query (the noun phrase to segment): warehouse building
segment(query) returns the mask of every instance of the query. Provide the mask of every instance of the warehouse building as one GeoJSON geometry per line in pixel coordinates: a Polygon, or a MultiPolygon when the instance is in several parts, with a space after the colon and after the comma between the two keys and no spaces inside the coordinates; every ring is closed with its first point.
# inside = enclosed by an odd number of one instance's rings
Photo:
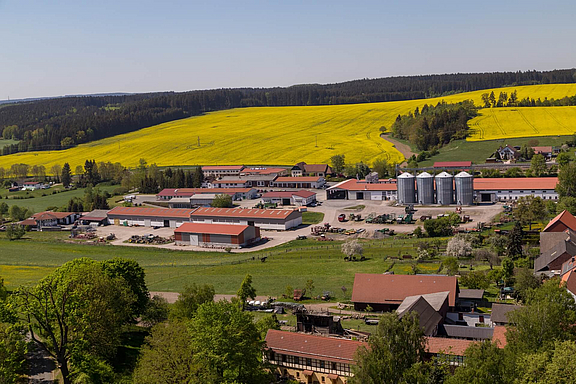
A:
{"type": "Polygon", "coordinates": [[[259,240],[260,238],[260,229],[257,227],[245,225],[210,224],[202,223],[184,223],[174,231],[176,245],[188,245],[217,248],[239,248],[247,246],[259,240]]]}
{"type": "Polygon", "coordinates": [[[202,169],[205,177],[213,176],[215,177],[228,176],[232,176],[239,175],[241,171],[245,168],[243,165],[234,165],[230,166],[203,166],[202,169]]]}
{"type": "Polygon", "coordinates": [[[474,193],[476,202],[492,202],[513,200],[517,200],[523,197],[532,195],[547,200],[558,200],[558,195],[555,189],[558,182],[558,177],[534,177],[530,178],[474,178],[474,193]]]}
{"type": "Polygon", "coordinates": [[[216,187],[266,187],[271,186],[274,181],[278,176],[278,175],[274,173],[268,174],[250,174],[238,177],[233,176],[229,176],[223,177],[210,183],[211,186],[216,187]]]}
{"type": "Polygon", "coordinates": [[[316,202],[316,193],[310,191],[303,190],[299,191],[276,191],[268,192],[262,195],[262,198],[265,203],[275,203],[279,205],[284,205],[307,206],[315,202],[316,202]]]}
{"type": "Polygon", "coordinates": [[[245,168],[240,172],[240,176],[249,175],[271,175],[278,176],[283,175],[287,173],[287,171],[285,168],[273,167],[268,168],[266,167],[253,167],[249,168],[245,168]]]}
{"type": "Polygon", "coordinates": [[[170,188],[166,188],[156,195],[156,199],[160,201],[167,201],[173,198],[189,198],[195,195],[202,194],[227,194],[231,196],[233,200],[255,199],[257,195],[257,190],[253,188],[182,188],[176,189],[170,188]]]}
{"type": "Polygon", "coordinates": [[[229,224],[257,226],[262,229],[273,230],[287,230],[302,224],[302,214],[297,210],[254,209],[230,208],[197,208],[190,214],[191,222],[229,224]]]}
{"type": "Polygon", "coordinates": [[[215,180],[209,183],[211,189],[212,188],[226,188],[224,189],[233,188],[247,188],[248,186],[248,182],[249,181],[244,178],[240,179],[236,178],[223,177],[225,178],[215,180]]]}
{"type": "Polygon", "coordinates": [[[364,180],[350,179],[341,182],[331,187],[327,188],[327,199],[365,200],[397,200],[397,184],[395,179],[380,179],[375,182],[371,182],[364,180]]]}
{"type": "Polygon", "coordinates": [[[324,177],[318,176],[310,176],[304,177],[278,177],[272,184],[273,187],[284,188],[311,188],[318,189],[323,187],[326,183],[324,177]]]}
{"type": "Polygon", "coordinates": [[[115,207],[107,213],[108,220],[110,224],[118,225],[131,226],[158,227],[169,227],[174,228],[178,227],[184,223],[190,221],[190,214],[194,211],[190,209],[150,208],[146,207],[115,207]]]}

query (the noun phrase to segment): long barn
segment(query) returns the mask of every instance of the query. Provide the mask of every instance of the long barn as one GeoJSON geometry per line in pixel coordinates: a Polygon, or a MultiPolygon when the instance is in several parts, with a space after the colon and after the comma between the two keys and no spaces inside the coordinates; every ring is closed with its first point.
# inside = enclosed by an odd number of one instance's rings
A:
{"type": "Polygon", "coordinates": [[[207,208],[201,207],[193,211],[190,216],[192,222],[230,224],[248,225],[270,230],[286,230],[302,224],[302,215],[300,211],[296,210],[255,209],[227,208],[207,208]]]}
{"type": "Polygon", "coordinates": [[[169,227],[174,228],[178,227],[184,223],[190,221],[190,215],[194,209],[188,209],[172,208],[174,209],[162,208],[134,207],[115,207],[107,213],[109,223],[116,225],[136,226],[155,227],[169,227]]]}

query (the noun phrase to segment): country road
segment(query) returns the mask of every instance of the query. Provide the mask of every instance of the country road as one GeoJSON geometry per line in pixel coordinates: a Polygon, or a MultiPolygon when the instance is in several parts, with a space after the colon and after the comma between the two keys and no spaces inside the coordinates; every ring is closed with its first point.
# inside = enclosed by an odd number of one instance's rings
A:
{"type": "MultiPolygon", "coordinates": [[[[417,153],[412,152],[410,145],[404,144],[394,139],[388,134],[381,134],[380,137],[385,140],[388,141],[393,144],[398,151],[401,152],[406,159],[410,158],[413,155],[417,153]]],[[[403,165],[407,162],[405,161],[400,165],[403,165]]]]}

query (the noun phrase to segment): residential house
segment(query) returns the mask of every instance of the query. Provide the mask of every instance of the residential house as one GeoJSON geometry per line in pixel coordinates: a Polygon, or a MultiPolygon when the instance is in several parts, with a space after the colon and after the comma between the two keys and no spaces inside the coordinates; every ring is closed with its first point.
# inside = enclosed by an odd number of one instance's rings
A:
{"type": "Polygon", "coordinates": [[[20,222],[21,225],[25,226],[29,226],[31,228],[35,228],[41,231],[51,229],[57,229],[64,225],[68,225],[72,224],[80,217],[80,213],[70,212],[61,212],[45,211],[33,215],[33,216],[20,222]]]}
{"type": "Polygon", "coordinates": [[[546,161],[550,161],[552,158],[554,154],[554,150],[552,146],[535,146],[531,148],[534,150],[534,154],[539,154],[544,156],[546,160],[546,161]]]}
{"type": "Polygon", "coordinates": [[[520,158],[520,153],[519,149],[518,149],[507,144],[507,145],[503,147],[501,145],[497,150],[497,152],[501,160],[516,160],[520,158]]]}
{"type": "Polygon", "coordinates": [[[576,218],[566,210],[564,210],[550,221],[547,225],[541,232],[565,232],[566,230],[570,230],[576,233],[576,218]]]}
{"type": "Polygon", "coordinates": [[[44,189],[48,187],[48,186],[41,182],[35,181],[25,181],[22,186],[22,190],[31,190],[31,191],[40,189],[44,189]]]}
{"type": "Polygon", "coordinates": [[[305,162],[301,162],[293,166],[291,170],[291,177],[312,176],[319,176],[324,177],[329,176],[333,174],[332,168],[327,164],[306,164],[305,162]]]}
{"type": "Polygon", "coordinates": [[[522,307],[518,305],[498,303],[494,303],[492,306],[491,321],[494,326],[504,326],[509,324],[509,318],[508,320],[509,313],[522,307]]]}
{"type": "Polygon", "coordinates": [[[563,263],[569,260],[576,255],[576,233],[568,230],[564,233],[564,237],[561,239],[554,245],[544,251],[541,251],[540,255],[534,262],[534,272],[555,271],[560,271],[563,263]]]}

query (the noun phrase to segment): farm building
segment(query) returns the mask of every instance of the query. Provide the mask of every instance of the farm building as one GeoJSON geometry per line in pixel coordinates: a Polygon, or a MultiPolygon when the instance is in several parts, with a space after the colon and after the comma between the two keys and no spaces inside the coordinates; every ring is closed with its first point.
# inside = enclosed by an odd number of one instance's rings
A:
{"type": "Polygon", "coordinates": [[[434,275],[405,275],[383,274],[365,274],[357,273],[354,280],[353,291],[351,300],[354,304],[355,310],[364,310],[368,305],[377,311],[391,311],[396,310],[407,297],[412,296],[423,295],[442,292],[449,292],[448,305],[451,309],[455,307],[459,289],[456,276],[434,275]]]}
{"type": "Polygon", "coordinates": [[[395,179],[381,179],[376,182],[369,182],[365,180],[348,179],[326,189],[327,199],[338,199],[361,200],[396,200],[397,196],[397,184],[395,179]]]}
{"type": "Polygon", "coordinates": [[[520,148],[518,147],[513,147],[507,144],[507,145],[503,147],[501,145],[497,150],[498,155],[501,160],[515,160],[520,158],[520,148]]]}
{"type": "Polygon", "coordinates": [[[283,175],[287,173],[287,170],[284,168],[278,168],[272,167],[268,168],[264,167],[254,167],[252,168],[245,168],[240,172],[240,176],[255,175],[271,175],[278,176],[283,175]]]}
{"type": "Polygon", "coordinates": [[[173,198],[168,201],[169,208],[186,208],[199,207],[203,206],[206,207],[210,206],[218,194],[210,194],[196,194],[188,198],[185,197],[173,198]]]}
{"type": "Polygon", "coordinates": [[[94,210],[83,214],[80,218],[81,223],[85,225],[109,225],[107,214],[109,210],[94,210]]]}
{"type": "Polygon", "coordinates": [[[228,194],[232,196],[233,200],[254,199],[257,195],[257,190],[252,188],[182,188],[178,189],[166,188],[156,195],[156,199],[162,201],[167,201],[173,198],[183,198],[187,197],[189,198],[195,195],[202,194],[228,194]]]}
{"type": "Polygon", "coordinates": [[[564,283],[566,288],[571,295],[576,299],[576,258],[572,258],[563,264],[562,269],[561,281],[564,283]]]}
{"type": "Polygon", "coordinates": [[[499,303],[494,303],[492,306],[491,318],[491,322],[495,325],[503,326],[508,324],[509,322],[508,314],[513,311],[522,307],[519,305],[499,303]]]}
{"type": "Polygon", "coordinates": [[[318,189],[323,187],[326,182],[323,176],[310,176],[306,177],[302,177],[278,177],[272,184],[273,187],[284,188],[311,188],[318,189]]]}
{"type": "Polygon", "coordinates": [[[564,232],[568,230],[575,231],[576,233],[576,218],[571,213],[566,210],[564,210],[550,221],[547,225],[541,232],[564,232]]]}
{"type": "Polygon", "coordinates": [[[48,229],[58,228],[62,225],[68,225],[72,224],[80,217],[80,213],[66,212],[60,212],[46,211],[35,214],[31,217],[20,222],[21,225],[28,226],[32,228],[36,228],[40,231],[48,229]]]}
{"type": "Polygon", "coordinates": [[[306,206],[315,202],[316,202],[316,193],[310,191],[303,190],[299,191],[276,191],[268,192],[262,195],[262,198],[265,203],[275,203],[279,205],[287,205],[306,206]]]}
{"type": "Polygon", "coordinates": [[[215,187],[227,187],[231,186],[235,182],[243,182],[243,184],[237,187],[266,187],[271,186],[274,180],[278,177],[277,174],[271,173],[273,174],[251,174],[237,177],[233,176],[226,176],[212,182],[210,184],[215,187]]]}
{"type": "Polygon", "coordinates": [[[543,251],[541,250],[540,255],[534,262],[534,272],[553,271],[561,271],[562,264],[576,256],[576,233],[570,231],[566,231],[561,239],[549,248],[543,251]]]}
{"type": "Polygon", "coordinates": [[[534,150],[534,154],[540,154],[544,156],[547,161],[551,160],[553,156],[556,153],[553,146],[535,146],[531,148],[534,150]]]}
{"type": "Polygon", "coordinates": [[[260,239],[260,231],[258,227],[243,225],[212,224],[198,223],[184,223],[174,231],[176,244],[200,246],[205,247],[223,247],[240,248],[252,244],[260,239]]]}
{"type": "Polygon", "coordinates": [[[33,181],[25,181],[22,186],[22,190],[35,190],[47,188],[48,186],[41,182],[33,181]]]}
{"type": "Polygon", "coordinates": [[[212,181],[209,185],[210,185],[210,188],[226,188],[224,189],[233,188],[247,188],[248,186],[248,182],[249,181],[244,178],[240,179],[232,179],[229,177],[225,177],[225,178],[212,181]]]}
{"type": "Polygon", "coordinates": [[[291,172],[291,177],[314,176],[318,176],[325,177],[333,174],[332,168],[327,164],[306,164],[305,162],[301,162],[292,167],[291,172]]]}
{"type": "Polygon", "coordinates": [[[225,176],[230,176],[239,175],[240,173],[245,167],[241,165],[237,166],[203,166],[202,169],[205,177],[212,176],[218,177],[225,176]]]}
{"type": "Polygon", "coordinates": [[[511,200],[517,200],[522,197],[533,195],[533,196],[542,198],[544,200],[558,200],[558,195],[555,189],[558,182],[558,177],[534,177],[530,178],[474,178],[474,191],[476,202],[491,202],[511,200]]]}
{"type": "Polygon", "coordinates": [[[179,209],[159,208],[137,207],[115,207],[107,213],[109,223],[116,225],[134,226],[155,227],[170,227],[174,228],[178,227],[184,223],[190,221],[190,214],[194,211],[191,209],[179,209]]]}
{"type": "Polygon", "coordinates": [[[275,230],[286,230],[302,224],[302,214],[297,210],[252,209],[230,208],[197,208],[190,215],[192,222],[210,223],[233,224],[257,226],[262,229],[275,230]]]}

